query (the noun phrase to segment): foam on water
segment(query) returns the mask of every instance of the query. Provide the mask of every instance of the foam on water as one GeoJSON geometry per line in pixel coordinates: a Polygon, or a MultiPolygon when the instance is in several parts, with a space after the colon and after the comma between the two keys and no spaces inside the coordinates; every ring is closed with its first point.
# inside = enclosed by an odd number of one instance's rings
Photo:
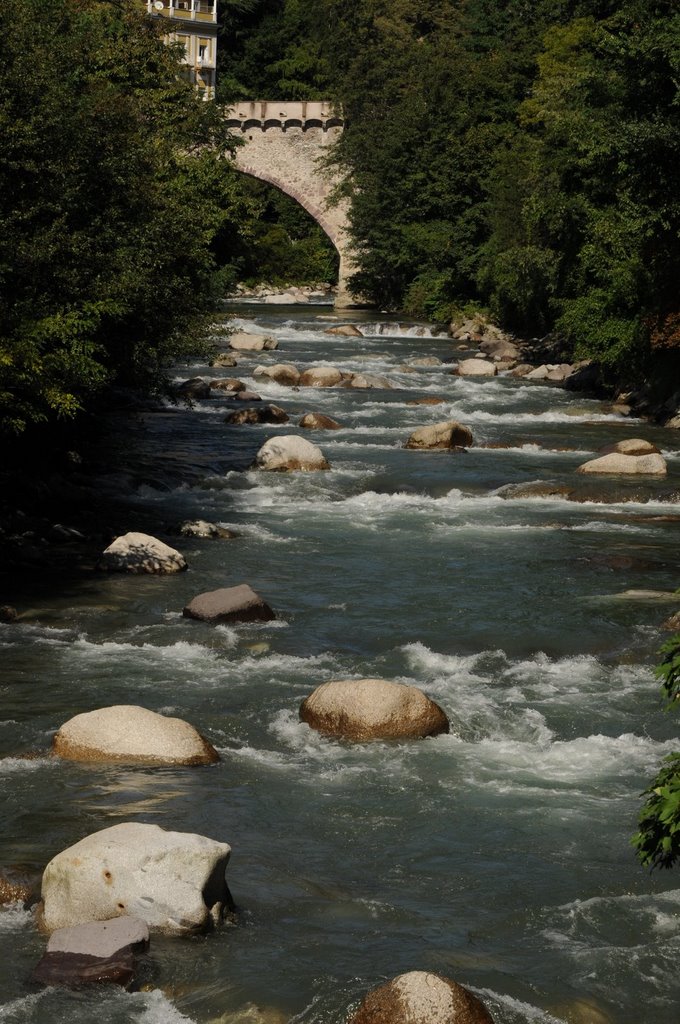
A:
{"type": "Polygon", "coordinates": [[[46,757],[42,758],[30,758],[6,757],[0,759],[0,776],[35,772],[47,767],[54,767],[54,760],[46,757]]]}
{"type": "MultiPolygon", "coordinates": [[[[35,927],[35,916],[32,910],[25,908],[22,902],[16,901],[9,903],[0,905],[0,934],[9,934],[21,931],[26,931],[35,927]]],[[[2,1018],[2,1007],[0,1007],[0,1021],[2,1018]]]]}

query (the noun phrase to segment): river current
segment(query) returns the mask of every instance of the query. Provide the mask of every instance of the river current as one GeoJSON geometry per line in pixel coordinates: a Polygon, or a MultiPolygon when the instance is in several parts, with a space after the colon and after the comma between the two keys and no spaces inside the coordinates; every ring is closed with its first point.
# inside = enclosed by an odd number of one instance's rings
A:
{"type": "Polygon", "coordinates": [[[328,336],[328,309],[251,307],[235,310],[240,326],[273,334],[280,347],[225,371],[198,364],[177,369],[177,377],[235,375],[292,416],[287,426],[225,425],[226,398],[151,413],[128,466],[147,481],[128,494],[130,530],[201,517],[237,530],[234,540],[175,539],[191,569],[174,577],[88,577],[36,601],[30,618],[0,628],[0,775],[3,781],[1,863],[37,867],[85,835],[122,821],[143,821],[226,840],[234,847],[227,878],[241,913],[237,924],[191,941],[152,937],[149,984],[141,992],[37,990],[26,981],[45,946],[29,912],[17,905],[1,908],[0,1021],[15,1024],[179,1024],[340,1023],[369,988],[402,971],[425,968],[453,977],[482,996],[498,1024],[546,1024],[565,1019],[596,1024],[676,1024],[680,1016],[680,871],[651,875],[638,866],[629,843],[644,789],[662,756],[677,747],[677,721],[663,713],[652,670],[666,618],[678,604],[622,594],[629,589],[674,590],[678,585],[678,433],[616,415],[604,404],[558,388],[502,376],[480,380],[450,376],[447,365],[403,370],[413,357],[458,355],[450,339],[357,313],[364,338],[328,336]],[[188,719],[220,750],[221,763],[201,769],[153,769],[63,763],[46,756],[53,731],[77,712],[127,702],[188,719]],[[451,721],[451,735],[411,743],[348,745],[323,739],[298,720],[298,704],[319,682],[377,676],[418,685],[444,708],[451,721]],[[580,502],[562,496],[507,499],[496,493],[504,484],[546,479],[577,486],[576,468],[603,445],[631,436],[656,442],[669,462],[664,482],[596,483],[580,502]],[[330,473],[267,474],[247,468],[266,437],[298,431],[297,420],[306,411],[323,411],[343,424],[341,430],[307,433],[332,463],[330,473]],[[195,593],[247,582],[279,613],[276,622],[213,627],[181,618],[181,608],[195,593]],[[389,377],[396,390],[304,389],[296,391],[250,376],[258,362],[324,363],[389,377]],[[459,453],[405,451],[403,444],[413,428],[453,418],[472,428],[476,446],[459,453]],[[444,397],[440,405],[409,404],[427,395],[444,397]],[[46,755],[26,761],[16,754],[39,748],[46,755]]]}

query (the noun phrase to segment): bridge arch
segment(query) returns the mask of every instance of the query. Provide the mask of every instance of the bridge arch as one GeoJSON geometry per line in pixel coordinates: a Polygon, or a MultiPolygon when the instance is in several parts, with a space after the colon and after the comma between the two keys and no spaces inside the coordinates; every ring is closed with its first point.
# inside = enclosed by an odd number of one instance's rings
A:
{"type": "Polygon", "coordinates": [[[343,129],[343,122],[329,103],[318,101],[248,101],[228,109],[225,113],[227,123],[243,140],[234,157],[234,165],[240,171],[274,186],[300,204],[321,227],[339,254],[339,277],[335,306],[340,309],[360,304],[347,291],[347,279],[355,270],[349,240],[348,202],[330,202],[334,189],[339,182],[338,176],[327,170],[323,158],[330,146],[334,145],[343,129]]]}

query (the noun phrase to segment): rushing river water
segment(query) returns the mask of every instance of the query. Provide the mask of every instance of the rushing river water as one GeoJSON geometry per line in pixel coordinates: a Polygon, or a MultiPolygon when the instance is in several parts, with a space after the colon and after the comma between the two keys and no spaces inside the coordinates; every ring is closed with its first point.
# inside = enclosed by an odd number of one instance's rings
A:
{"type": "Polygon", "coordinates": [[[42,867],[55,853],[88,834],[123,820],[146,821],[231,842],[230,887],[243,913],[237,926],[186,941],[153,937],[148,991],[68,992],[32,989],[26,979],[45,946],[29,913],[18,906],[1,909],[0,1022],[90,1024],[257,1021],[242,1010],[250,1002],[264,1008],[267,1023],[338,1024],[367,989],[403,970],[428,969],[453,977],[482,995],[498,1024],[547,1023],[589,1009],[593,1024],[676,1024],[680,1016],[680,872],[650,876],[637,865],[629,845],[643,789],[661,757],[673,749],[677,722],[663,714],[651,669],[672,603],[620,597],[629,588],[672,590],[678,586],[678,434],[614,415],[601,403],[552,387],[504,377],[480,380],[451,377],[444,365],[405,373],[402,366],[415,356],[455,354],[451,341],[378,325],[378,317],[361,316],[364,338],[329,337],[318,307],[278,310],[238,309],[241,325],[275,334],[280,350],[244,360],[233,372],[194,366],[182,375],[236,375],[292,416],[287,426],[227,426],[224,398],[152,414],[129,468],[151,480],[130,496],[130,527],[202,517],[238,530],[236,540],[175,540],[191,564],[189,572],[171,577],[92,577],[36,600],[32,620],[1,627],[2,863],[42,867]],[[16,752],[47,747],[54,730],[75,713],[116,703],[136,703],[190,720],[220,749],[221,764],[201,769],[150,769],[19,759],[16,752]],[[297,720],[298,704],[320,681],[377,676],[417,684],[451,717],[451,734],[419,742],[351,746],[323,739],[297,720]],[[547,479],[585,487],[575,471],[601,444],[638,435],[654,441],[669,459],[667,481],[588,484],[590,501],[574,502],[562,497],[506,500],[495,492],[506,483],[547,479]],[[278,475],[246,468],[267,436],[296,432],[300,414],[316,409],[340,421],[341,431],[307,433],[331,461],[331,472],[278,475]],[[181,608],[197,592],[249,582],[280,613],[277,622],[217,628],[182,619],[181,608]],[[300,389],[251,380],[252,368],[262,362],[321,363],[387,375],[399,390],[300,389]],[[461,453],[407,451],[402,444],[415,427],[453,418],[471,427],[478,446],[461,453]],[[424,395],[442,395],[444,405],[410,405],[424,395]]]}

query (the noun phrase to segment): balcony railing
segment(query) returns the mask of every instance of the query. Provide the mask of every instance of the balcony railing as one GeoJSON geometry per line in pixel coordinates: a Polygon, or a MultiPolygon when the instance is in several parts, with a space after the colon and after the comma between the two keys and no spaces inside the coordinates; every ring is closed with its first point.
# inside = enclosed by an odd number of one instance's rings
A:
{"type": "Polygon", "coordinates": [[[149,14],[183,20],[217,24],[217,0],[146,0],[147,10],[149,14]]]}

